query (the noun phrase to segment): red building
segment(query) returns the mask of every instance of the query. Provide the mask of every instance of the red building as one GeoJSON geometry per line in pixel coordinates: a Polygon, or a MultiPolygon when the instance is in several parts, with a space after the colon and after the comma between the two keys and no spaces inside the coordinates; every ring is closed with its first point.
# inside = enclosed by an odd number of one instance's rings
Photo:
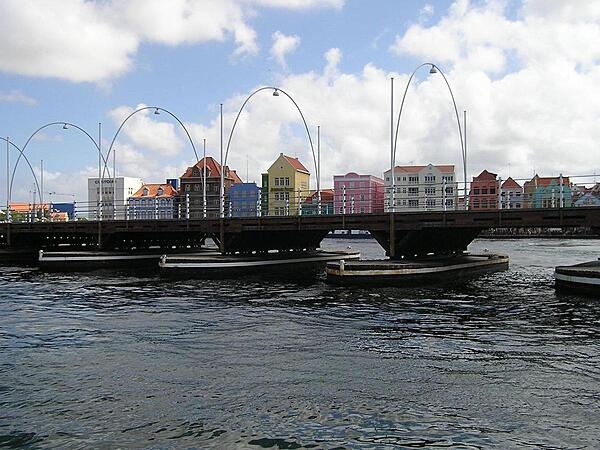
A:
{"type": "Polygon", "coordinates": [[[498,209],[498,185],[497,174],[492,173],[485,170],[472,179],[469,195],[469,210],[491,210],[498,209]]]}

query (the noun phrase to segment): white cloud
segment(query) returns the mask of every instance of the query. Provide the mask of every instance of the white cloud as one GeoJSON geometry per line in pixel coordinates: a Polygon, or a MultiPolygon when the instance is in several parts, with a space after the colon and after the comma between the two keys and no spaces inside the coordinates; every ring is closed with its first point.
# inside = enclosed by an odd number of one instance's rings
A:
{"type": "Polygon", "coordinates": [[[106,85],[112,79],[130,71],[135,64],[134,59],[141,44],[147,42],[165,45],[200,44],[212,41],[224,42],[232,40],[237,44],[232,56],[239,57],[255,54],[259,51],[256,32],[249,23],[258,8],[305,9],[318,8],[342,8],[342,0],[317,1],[255,0],[171,0],[167,2],[160,0],[108,0],[100,2],[81,0],[61,0],[60,5],[52,0],[5,0],[0,3],[0,27],[3,31],[3,37],[0,41],[0,71],[30,76],[58,78],[74,82],[93,82],[106,85]]]}
{"type": "Polygon", "coordinates": [[[419,22],[423,23],[424,22],[425,22],[433,15],[435,10],[433,5],[426,3],[419,11],[419,22]]]}
{"type": "Polygon", "coordinates": [[[0,102],[21,103],[30,106],[35,106],[38,102],[33,98],[28,96],[17,90],[14,90],[9,92],[4,92],[0,91],[0,102]]]}
{"type": "MultiPolygon", "coordinates": [[[[117,127],[123,124],[119,135],[116,139],[113,148],[118,148],[120,154],[123,146],[122,139],[128,139],[132,144],[145,150],[149,150],[160,155],[172,157],[180,153],[184,145],[176,127],[181,127],[178,123],[174,124],[169,122],[159,121],[165,119],[170,119],[169,115],[163,111],[158,110],[159,115],[156,115],[154,109],[142,109],[147,107],[141,103],[135,109],[125,106],[118,107],[110,111],[109,115],[113,120],[117,127]],[[131,115],[136,109],[141,111],[131,115]]],[[[142,152],[142,159],[146,156],[142,152]]]]}
{"type": "Polygon", "coordinates": [[[277,30],[272,36],[273,43],[270,52],[271,56],[277,61],[282,68],[287,68],[286,60],[286,56],[296,50],[300,44],[301,40],[297,35],[293,35],[289,36],[284,34],[277,30]]]}

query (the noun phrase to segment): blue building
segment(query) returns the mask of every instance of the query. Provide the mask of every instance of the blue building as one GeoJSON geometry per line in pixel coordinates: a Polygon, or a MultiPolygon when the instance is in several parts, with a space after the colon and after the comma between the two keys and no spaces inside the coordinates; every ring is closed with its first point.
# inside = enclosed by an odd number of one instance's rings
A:
{"type": "Polygon", "coordinates": [[[589,206],[593,206],[600,207],[600,198],[592,193],[593,192],[586,192],[574,202],[574,206],[578,207],[589,206]]]}
{"type": "Polygon", "coordinates": [[[256,183],[236,183],[231,186],[228,191],[229,201],[229,206],[228,215],[231,217],[257,217],[257,209],[260,191],[256,183]]]}

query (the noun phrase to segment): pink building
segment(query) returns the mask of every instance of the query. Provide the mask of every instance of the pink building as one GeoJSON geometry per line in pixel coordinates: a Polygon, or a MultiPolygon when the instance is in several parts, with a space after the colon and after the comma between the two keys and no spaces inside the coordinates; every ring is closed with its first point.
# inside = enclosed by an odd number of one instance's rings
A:
{"type": "Polygon", "coordinates": [[[384,181],[377,177],[370,175],[361,175],[351,172],[344,175],[334,175],[334,214],[364,214],[382,212],[384,211],[384,181]]]}

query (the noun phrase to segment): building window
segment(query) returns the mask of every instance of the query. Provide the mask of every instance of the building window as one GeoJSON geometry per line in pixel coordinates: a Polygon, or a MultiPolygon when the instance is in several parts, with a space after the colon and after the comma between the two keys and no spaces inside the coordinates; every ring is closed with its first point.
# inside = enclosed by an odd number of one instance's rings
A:
{"type": "Polygon", "coordinates": [[[409,176],[408,179],[409,184],[418,184],[419,180],[418,176],[409,176]]]}
{"type": "Polygon", "coordinates": [[[409,187],[408,190],[408,195],[411,196],[417,196],[419,192],[419,188],[417,187],[409,187]]]}
{"type": "Polygon", "coordinates": [[[146,187],[144,187],[142,194],[144,196],[148,196],[149,192],[149,189],[146,187]]]}
{"type": "Polygon", "coordinates": [[[409,208],[418,208],[419,204],[419,203],[418,199],[411,199],[413,200],[409,200],[408,203],[409,208]]]}
{"type": "Polygon", "coordinates": [[[428,198],[426,201],[427,208],[434,208],[436,205],[436,200],[434,199],[428,198]]]}
{"type": "Polygon", "coordinates": [[[434,183],[436,179],[435,175],[434,175],[429,174],[424,177],[426,183],[434,183]]]}
{"type": "Polygon", "coordinates": [[[425,187],[425,194],[428,195],[435,195],[436,193],[436,188],[434,187],[425,187]]]}
{"type": "Polygon", "coordinates": [[[290,186],[290,181],[289,177],[285,177],[285,186],[290,186]]]}

